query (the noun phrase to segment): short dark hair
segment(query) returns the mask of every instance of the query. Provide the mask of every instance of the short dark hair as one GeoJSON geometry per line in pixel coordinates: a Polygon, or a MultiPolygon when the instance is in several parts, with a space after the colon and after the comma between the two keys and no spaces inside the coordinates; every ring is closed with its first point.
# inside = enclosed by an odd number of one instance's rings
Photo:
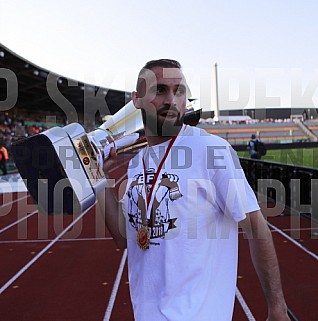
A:
{"type": "Polygon", "coordinates": [[[171,59],[156,59],[158,60],[154,60],[148,61],[140,71],[138,77],[136,88],[137,92],[140,90],[140,87],[143,80],[143,75],[146,70],[151,70],[156,67],[169,68],[175,68],[180,69],[182,68],[180,63],[178,61],[171,59]]]}
{"type": "Polygon", "coordinates": [[[181,65],[178,61],[170,59],[157,59],[159,60],[154,60],[148,61],[142,69],[148,69],[150,70],[156,67],[171,68],[176,68],[181,69],[181,65]]]}

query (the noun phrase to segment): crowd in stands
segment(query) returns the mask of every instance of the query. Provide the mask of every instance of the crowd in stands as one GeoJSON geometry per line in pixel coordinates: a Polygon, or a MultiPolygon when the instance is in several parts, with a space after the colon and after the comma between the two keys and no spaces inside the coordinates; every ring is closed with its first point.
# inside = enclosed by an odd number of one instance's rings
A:
{"type": "Polygon", "coordinates": [[[0,113],[0,139],[7,148],[10,148],[11,144],[17,140],[23,137],[28,137],[41,132],[47,129],[47,127],[35,125],[36,121],[34,121],[34,125],[26,124],[26,119],[21,116],[11,115],[8,113],[0,113]]]}
{"type": "MultiPolygon", "coordinates": [[[[29,137],[44,131],[53,126],[59,125],[56,123],[52,123],[50,127],[46,125],[46,121],[47,113],[42,112],[34,113],[19,110],[18,113],[7,111],[9,112],[4,112],[0,111],[0,143],[8,150],[9,156],[8,167],[14,167],[11,152],[11,147],[13,143],[22,138],[29,137]]],[[[56,117],[54,114],[54,118],[56,121],[56,117]]]]}
{"type": "MultiPolygon", "coordinates": [[[[32,113],[26,110],[19,110],[18,113],[9,111],[5,112],[0,111],[0,142],[6,147],[10,155],[11,145],[19,139],[29,137],[42,132],[52,127],[59,126],[66,126],[66,119],[65,115],[51,112],[47,111],[40,111],[32,113]]],[[[97,117],[95,124],[86,124],[85,129],[88,132],[92,131],[102,124],[102,120],[97,117]]],[[[79,115],[79,121],[83,120],[83,116],[79,115]]]]}
{"type": "Polygon", "coordinates": [[[260,119],[252,119],[247,122],[248,123],[288,123],[292,121],[292,119],[291,118],[277,119],[269,118],[265,118],[267,119],[258,120],[260,119]]]}
{"type": "MultiPolygon", "coordinates": [[[[229,120],[223,121],[219,121],[218,123],[225,124],[225,125],[238,124],[249,124],[276,123],[287,123],[292,122],[292,119],[290,118],[278,119],[271,118],[261,119],[253,119],[253,118],[242,120],[237,120],[233,119],[233,120],[229,118],[229,120]]],[[[213,125],[217,123],[218,122],[215,121],[211,118],[205,119],[201,118],[199,121],[200,124],[211,124],[213,125]]]]}

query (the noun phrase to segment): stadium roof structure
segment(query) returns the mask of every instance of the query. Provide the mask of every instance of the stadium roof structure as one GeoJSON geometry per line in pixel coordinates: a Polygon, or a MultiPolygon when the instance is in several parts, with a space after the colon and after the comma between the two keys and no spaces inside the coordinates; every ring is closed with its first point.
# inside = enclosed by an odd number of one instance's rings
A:
{"type": "MultiPolygon", "coordinates": [[[[113,89],[100,87],[73,80],[40,67],[19,56],[1,44],[0,45],[0,101],[4,102],[9,100],[10,96],[16,96],[15,103],[11,108],[35,111],[65,112],[73,106],[78,113],[86,113],[99,111],[102,117],[108,114],[113,114],[126,104],[131,98],[130,93],[113,89]]],[[[0,111],[6,110],[6,106],[0,105],[0,111]]]]}

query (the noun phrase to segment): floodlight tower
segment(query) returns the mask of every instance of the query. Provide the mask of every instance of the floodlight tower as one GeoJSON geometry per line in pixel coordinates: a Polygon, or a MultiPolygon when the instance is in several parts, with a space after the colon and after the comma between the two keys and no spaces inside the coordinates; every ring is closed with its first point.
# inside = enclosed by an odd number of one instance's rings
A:
{"type": "Polygon", "coordinates": [[[214,79],[213,84],[214,102],[214,116],[213,120],[216,121],[220,120],[219,119],[219,108],[218,91],[218,85],[217,68],[217,62],[214,62],[213,71],[214,79]]]}

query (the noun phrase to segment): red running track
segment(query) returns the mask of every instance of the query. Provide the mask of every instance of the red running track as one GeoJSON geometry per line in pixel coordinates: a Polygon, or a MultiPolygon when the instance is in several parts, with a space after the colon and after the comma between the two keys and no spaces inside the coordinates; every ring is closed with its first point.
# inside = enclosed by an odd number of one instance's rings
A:
{"type": "MultiPolygon", "coordinates": [[[[107,320],[122,321],[134,320],[130,301],[126,262],[124,261],[122,274],[118,273],[125,252],[118,250],[104,225],[102,216],[98,206],[94,206],[80,218],[68,215],[54,216],[47,216],[37,212],[35,207],[25,193],[16,193],[1,198],[0,217],[0,251],[1,255],[0,268],[0,320],[9,321],[99,321],[107,320]],[[65,228],[77,219],[78,220],[70,230],[65,232],[65,228]],[[17,224],[13,225],[17,220],[22,220],[17,224]],[[113,290],[118,284],[118,291],[113,290]],[[32,215],[25,219],[29,212],[32,215]]],[[[279,258],[284,289],[289,308],[300,321],[317,321],[316,301],[317,297],[317,266],[318,240],[312,233],[318,230],[307,218],[299,217],[293,219],[287,214],[280,216],[282,210],[266,208],[266,203],[261,205],[265,215],[270,214],[268,219],[279,258]]],[[[238,280],[238,294],[235,304],[233,320],[241,321],[248,320],[266,320],[266,305],[249,256],[248,242],[240,232],[238,280]]]]}

